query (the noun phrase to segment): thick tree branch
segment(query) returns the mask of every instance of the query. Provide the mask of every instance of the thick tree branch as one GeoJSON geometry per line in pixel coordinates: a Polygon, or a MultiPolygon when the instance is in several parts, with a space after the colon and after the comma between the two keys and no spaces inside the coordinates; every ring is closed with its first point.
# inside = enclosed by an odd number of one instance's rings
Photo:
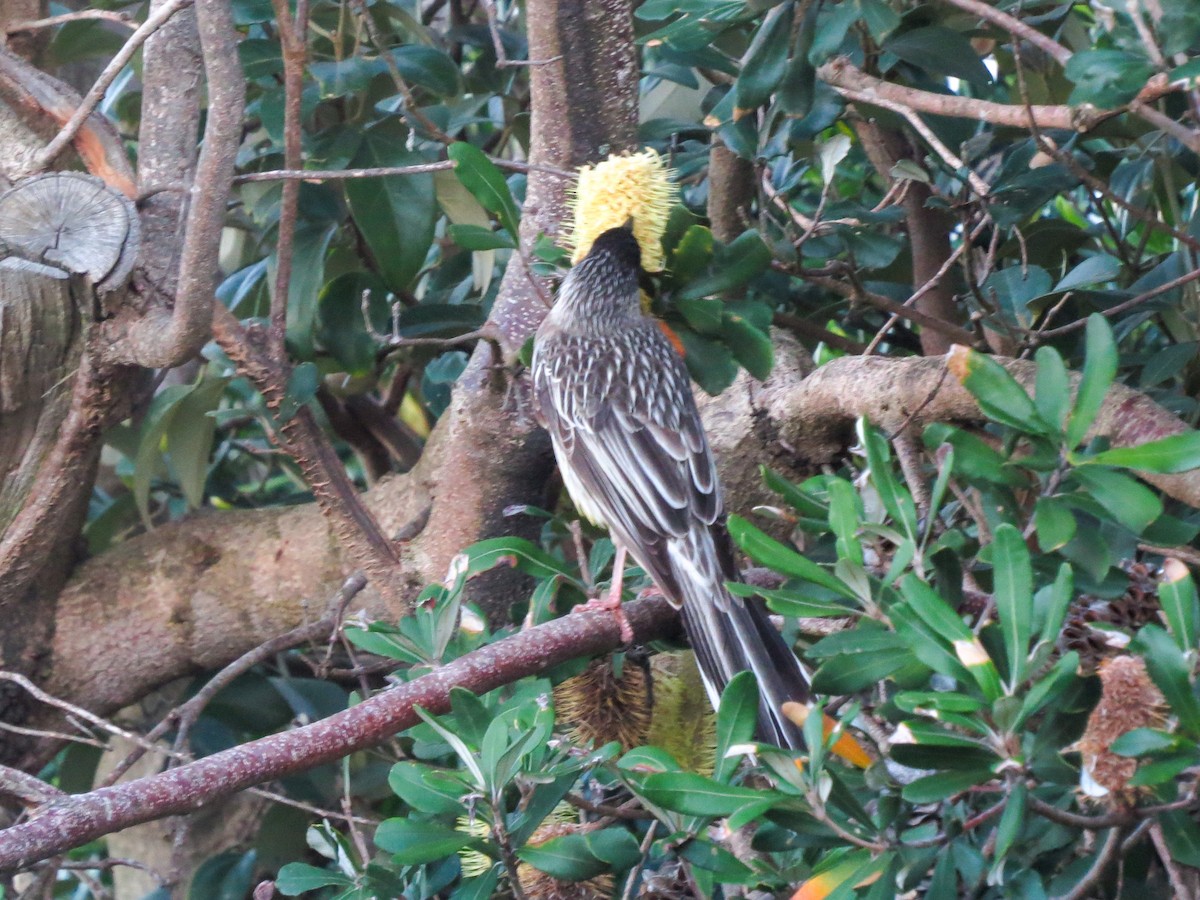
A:
{"type": "Polygon", "coordinates": [[[220,0],[196,0],[196,13],[207,81],[208,107],[203,143],[190,192],[188,216],[180,257],[179,272],[173,310],[158,309],[130,321],[127,316],[114,321],[110,337],[114,360],[155,368],[175,366],[191,357],[210,336],[214,296],[218,273],[216,262],[238,146],[241,138],[245,88],[237,50],[237,38],[228,4],[220,0]]]}
{"type": "MultiPolygon", "coordinates": [[[[131,825],[193,810],[245,788],[305,770],[390,739],[397,732],[418,723],[417,706],[436,714],[448,710],[450,689],[462,686],[478,695],[572,659],[611,651],[621,645],[620,630],[611,612],[599,611],[569,615],[481,648],[411,682],[383,692],[350,709],[300,729],[260,739],[159,774],[51,803],[29,821],[0,832],[0,872],[18,869],[131,825]]],[[[676,628],[676,612],[663,599],[655,598],[628,603],[627,614],[639,643],[670,636],[676,628]]]]}

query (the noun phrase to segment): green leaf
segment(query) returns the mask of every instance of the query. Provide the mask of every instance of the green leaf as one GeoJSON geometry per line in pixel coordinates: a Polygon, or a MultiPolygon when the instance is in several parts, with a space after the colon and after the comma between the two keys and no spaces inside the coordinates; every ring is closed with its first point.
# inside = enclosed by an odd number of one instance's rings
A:
{"type": "Polygon", "coordinates": [[[993,420],[1017,429],[1037,434],[1043,433],[1046,429],[1033,402],[1025,390],[1008,372],[1004,367],[986,355],[970,350],[963,349],[952,353],[951,366],[952,372],[975,398],[983,412],[993,420]]]}
{"type": "Polygon", "coordinates": [[[335,870],[318,868],[304,863],[294,862],[284,865],[279,871],[275,880],[275,888],[284,896],[295,896],[329,886],[353,886],[354,880],[341,872],[335,870]]]}
{"type": "Polygon", "coordinates": [[[1088,491],[1089,495],[1120,523],[1138,535],[1163,513],[1162,500],[1149,489],[1129,476],[1117,471],[1091,466],[1080,466],[1071,471],[1070,479],[1078,482],[1088,491]]]}
{"type": "Polygon", "coordinates": [[[272,413],[277,425],[281,426],[290,421],[303,406],[313,399],[321,383],[321,375],[315,364],[308,362],[295,366],[289,374],[284,393],[278,406],[272,413]]]}
{"type": "Polygon", "coordinates": [[[740,315],[725,311],[722,317],[722,336],[737,360],[755,379],[764,380],[771,374],[774,362],[774,350],[769,336],[740,315]]]}
{"type": "Polygon", "coordinates": [[[770,805],[778,800],[779,796],[776,792],[724,784],[695,773],[683,772],[652,773],[643,781],[640,792],[653,804],[679,813],[713,818],[730,815],[748,805],[764,803],[770,805]]]}
{"type": "MultiPolygon", "coordinates": [[[[390,289],[396,292],[409,292],[423,267],[434,236],[434,228],[438,212],[432,174],[419,174],[370,179],[350,179],[345,182],[345,190],[352,217],[368,247],[378,270],[390,289]]],[[[364,133],[363,144],[353,161],[353,167],[389,167],[421,164],[430,162],[424,155],[404,149],[394,127],[375,127],[364,133]]]]}
{"type": "Polygon", "coordinates": [[[880,42],[884,40],[888,34],[900,26],[902,19],[884,0],[858,0],[863,19],[871,36],[875,41],[880,42]]]}
{"type": "Polygon", "coordinates": [[[821,694],[848,695],[872,687],[903,668],[913,666],[916,660],[912,650],[903,644],[854,653],[848,653],[830,658],[818,667],[812,678],[813,689],[821,694]]]}
{"type": "Polygon", "coordinates": [[[754,33],[754,37],[743,58],[741,69],[734,87],[736,96],[735,105],[738,110],[749,111],[765,104],[781,81],[787,68],[793,20],[793,4],[785,3],[771,9],[754,33]]]}
{"type": "Polygon", "coordinates": [[[1057,640],[1074,595],[1074,584],[1073,571],[1069,563],[1064,562],[1060,567],[1053,584],[1045,586],[1036,593],[1034,600],[1035,609],[1041,613],[1040,620],[1039,641],[1049,643],[1057,640]]]}
{"type": "Polygon", "coordinates": [[[744,284],[767,269],[772,261],[772,253],[756,230],[748,230],[723,249],[714,265],[714,273],[690,283],[678,293],[678,297],[683,299],[704,297],[725,292],[744,284]]]}
{"type": "Polygon", "coordinates": [[[1173,859],[1187,866],[1200,868],[1200,828],[1186,810],[1171,810],[1159,815],[1158,820],[1162,827],[1162,834],[1173,859]]]}
{"type": "Polygon", "coordinates": [[[1141,629],[1130,646],[1132,650],[1141,654],[1152,679],[1162,692],[1173,715],[1177,716],[1181,727],[1188,736],[1194,738],[1200,737],[1200,703],[1193,692],[1190,680],[1190,665],[1182,652],[1171,637],[1158,626],[1150,624],[1141,629]]]}
{"type": "Polygon", "coordinates": [[[720,333],[722,324],[724,304],[720,299],[708,298],[679,299],[675,304],[675,307],[690,327],[701,334],[710,335],[716,335],[720,333]]]}
{"type": "Polygon", "coordinates": [[[1072,449],[1082,442],[1100,409],[1116,374],[1118,362],[1118,355],[1111,329],[1106,319],[1097,312],[1088,317],[1086,332],[1086,357],[1073,411],[1069,419],[1066,438],[1068,449],[1072,449]]]}
{"type": "Polygon", "coordinates": [[[861,417],[855,425],[861,443],[865,448],[870,471],[870,478],[885,508],[895,523],[903,528],[910,541],[917,541],[917,516],[915,504],[909,491],[900,484],[892,467],[887,445],[881,433],[861,417]]]}
{"type": "MultiPolygon", "coordinates": [[[[332,223],[303,220],[297,224],[292,249],[292,270],[288,288],[286,324],[286,337],[289,350],[299,359],[310,359],[314,354],[314,329],[320,292],[325,276],[325,256],[336,229],[332,223]]],[[[268,289],[274,294],[277,257],[272,253],[268,263],[268,289]]]]}
{"type": "Polygon", "coordinates": [[[1120,447],[1099,452],[1078,461],[1128,468],[1146,472],[1166,474],[1188,471],[1200,467],[1200,431],[1189,431],[1183,433],[1129,447],[1120,447]]]}
{"type": "Polygon", "coordinates": [[[934,25],[909,30],[899,34],[894,34],[883,43],[883,49],[892,53],[907,62],[934,74],[953,76],[978,85],[989,85],[992,81],[992,77],[967,38],[961,33],[942,26],[934,25]]]}
{"type": "Polygon", "coordinates": [[[1077,651],[1070,651],[1059,659],[1049,672],[1039,678],[1025,694],[1021,701],[1021,706],[1014,720],[1011,730],[1016,731],[1033,715],[1037,713],[1044,705],[1061,694],[1070,683],[1078,677],[1079,657],[1077,651]]]}
{"type": "MultiPolygon", "coordinates": [[[[434,173],[435,194],[439,206],[449,221],[448,233],[453,237],[453,226],[476,226],[491,233],[492,221],[487,211],[452,172],[441,171],[434,173]]],[[[496,254],[494,250],[475,250],[472,256],[472,283],[477,294],[486,294],[494,275],[496,254]]]]}
{"type": "Polygon", "coordinates": [[[511,237],[506,232],[494,232],[488,227],[466,224],[448,225],[447,234],[456,244],[465,249],[475,251],[483,251],[499,249],[511,249],[515,247],[511,237]]]}
{"type": "Polygon", "coordinates": [[[1035,391],[1035,405],[1042,419],[1053,428],[1060,430],[1064,429],[1070,407],[1070,385],[1067,370],[1060,354],[1053,347],[1043,346],[1038,348],[1035,357],[1037,368],[1035,391]]]}
{"type": "Polygon", "coordinates": [[[736,674],[729,682],[722,693],[717,716],[716,730],[717,738],[715,762],[713,776],[716,781],[728,782],[736,770],[739,762],[738,758],[727,756],[731,746],[752,740],[758,715],[759,695],[755,677],[750,671],[744,671],[736,674]]]}
{"type": "Polygon", "coordinates": [[[1071,508],[1059,498],[1051,497],[1040,497],[1035,504],[1034,519],[1039,548],[1044,552],[1048,553],[1063,547],[1074,538],[1076,531],[1076,520],[1071,508]]]}
{"type": "Polygon", "coordinates": [[[1063,292],[1081,287],[1112,281],[1119,275],[1122,267],[1120,260],[1107,254],[1099,254],[1085,259],[1054,286],[1053,292],[1063,292]]]}
{"type": "Polygon", "coordinates": [[[436,861],[456,852],[477,840],[469,834],[435,822],[423,821],[412,818],[391,818],[383,821],[376,831],[374,841],[379,848],[392,854],[395,862],[400,865],[417,865],[436,861]]]}
{"type": "Polygon", "coordinates": [[[857,609],[840,602],[813,597],[802,591],[786,589],[766,589],[729,581],[726,585],[735,596],[748,597],[760,596],[772,611],[782,615],[796,617],[841,617],[858,613],[857,609]]]}
{"type": "Polygon", "coordinates": [[[910,803],[923,804],[939,802],[955,794],[968,790],[973,786],[986,783],[994,777],[990,768],[977,768],[963,771],[943,771],[919,778],[903,787],[901,793],[902,797],[910,803]]]}
{"type": "Polygon", "coordinates": [[[1024,779],[1018,779],[1007,795],[1007,802],[996,832],[994,858],[998,861],[1003,859],[1012,847],[1024,824],[1027,794],[1027,787],[1024,779]]]}
{"type": "Polygon", "coordinates": [[[711,229],[701,225],[690,225],[673,250],[669,275],[674,281],[685,282],[697,276],[712,261],[714,244],[711,229]]]}
{"type": "Polygon", "coordinates": [[[194,385],[169,385],[155,395],[142,422],[136,455],[134,459],[133,492],[138,511],[147,528],[152,527],[148,505],[151,484],[160,468],[162,460],[161,443],[183,399],[194,390],[194,385]]]}
{"type": "Polygon", "coordinates": [[[995,700],[1002,695],[999,676],[994,664],[979,641],[949,604],[929,586],[910,573],[901,583],[901,591],[911,607],[924,622],[945,641],[950,644],[958,660],[972,676],[989,700],[995,700]]]}
{"type": "Polygon", "coordinates": [[[225,378],[207,378],[197,384],[193,390],[181,399],[166,431],[166,443],[172,469],[190,507],[197,508],[202,506],[217,419],[208,414],[217,408],[227,383],[225,378]]]}
{"type": "Polygon", "coordinates": [[[1127,732],[1116,739],[1109,748],[1110,752],[1123,756],[1136,757],[1154,753],[1161,753],[1177,749],[1181,742],[1179,738],[1168,733],[1155,729],[1142,727],[1127,732]]]}
{"type": "Polygon", "coordinates": [[[738,368],[730,350],[725,344],[689,330],[682,330],[676,333],[685,347],[685,362],[692,378],[709,395],[716,396],[726,389],[737,376],[738,368]]]}
{"type": "Polygon", "coordinates": [[[449,97],[457,95],[461,91],[462,84],[458,66],[446,52],[435,47],[412,43],[393,48],[390,52],[405,80],[421,86],[440,96],[449,97]]]}
{"type": "Polygon", "coordinates": [[[830,480],[828,484],[829,510],[829,524],[836,537],[836,549],[838,559],[846,559],[858,565],[862,565],[864,560],[862,544],[859,531],[863,516],[859,494],[849,482],[840,478],[830,480]]]}
{"type": "Polygon", "coordinates": [[[500,537],[480,541],[472,545],[465,552],[468,563],[467,574],[476,574],[503,564],[509,564],[536,578],[559,576],[573,583],[579,583],[577,570],[543,550],[532,542],[522,538],[510,537],[500,537]]]}
{"type": "Polygon", "coordinates": [[[1076,86],[1067,101],[1073,105],[1088,103],[1101,107],[1116,107],[1132,101],[1154,72],[1153,66],[1142,56],[1119,50],[1102,49],[1078,51],[1071,56],[1064,69],[1064,73],[1076,86]]]}
{"type": "Polygon", "coordinates": [[[452,896],[452,900],[488,900],[496,895],[496,890],[503,868],[499,863],[483,874],[475,877],[463,879],[452,896]]]}
{"type": "Polygon", "coordinates": [[[354,271],[340,274],[327,283],[320,293],[318,308],[318,337],[324,349],[331,353],[349,375],[366,375],[373,371],[378,344],[367,331],[362,311],[362,299],[365,292],[368,297],[368,310],[373,328],[383,333],[391,333],[390,310],[387,300],[387,289],[382,280],[372,272],[354,271]]]}
{"type": "Polygon", "coordinates": [[[822,586],[842,596],[852,599],[856,596],[851,588],[816,564],[794,550],[780,543],[752,525],[740,516],[729,516],[728,527],[731,536],[737,545],[757,562],[791,578],[796,578],[822,586]]]}
{"type": "Polygon", "coordinates": [[[466,142],[457,142],[447,147],[447,155],[455,164],[455,173],[463,184],[487,210],[496,215],[500,223],[515,240],[519,235],[519,211],[502,173],[483,151],[466,142]]]}
{"type": "Polygon", "coordinates": [[[402,761],[395,764],[389,772],[388,783],[394,793],[415,810],[429,814],[444,815],[461,811],[465,796],[470,790],[465,783],[450,771],[435,769],[422,763],[407,761],[402,761]]]}
{"type": "Polygon", "coordinates": [[[992,550],[995,603],[1007,654],[1010,693],[1014,692],[1024,678],[1031,634],[1032,572],[1029,552],[1021,533],[1012,525],[1004,522],[995,529],[992,550]]]}
{"type": "MultiPolygon", "coordinates": [[[[742,884],[751,882],[759,878],[753,870],[727,850],[712,841],[701,838],[696,838],[687,842],[679,852],[679,856],[696,868],[692,871],[700,870],[713,873],[722,885],[742,884]]],[[[709,896],[707,891],[704,896],[709,896]]]]}
{"type": "Polygon", "coordinates": [[[1197,621],[1200,614],[1195,583],[1187,567],[1178,560],[1168,559],[1164,567],[1163,577],[1159,584],[1159,601],[1172,633],[1181,650],[1185,652],[1197,648],[1197,621]]]}
{"type": "Polygon", "coordinates": [[[527,845],[516,852],[519,858],[557,879],[574,882],[588,879],[607,871],[621,871],[633,865],[640,856],[639,844],[631,833],[623,828],[607,828],[599,831],[570,834],[554,838],[536,846],[527,845]]]}

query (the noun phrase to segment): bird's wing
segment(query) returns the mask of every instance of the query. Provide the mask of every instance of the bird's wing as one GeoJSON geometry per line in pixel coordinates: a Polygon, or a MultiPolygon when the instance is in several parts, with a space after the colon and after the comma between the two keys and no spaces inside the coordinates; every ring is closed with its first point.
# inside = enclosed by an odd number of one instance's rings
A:
{"type": "Polygon", "coordinates": [[[577,505],[593,508],[672,600],[680,601],[676,574],[668,556],[668,543],[708,529],[721,515],[721,503],[714,461],[701,425],[684,364],[662,332],[650,321],[614,338],[586,338],[560,334],[546,338],[534,367],[535,395],[543,423],[551,433],[564,467],[570,470],[566,479],[577,505]]]}
{"type": "Polygon", "coordinates": [[[798,749],[804,746],[801,732],[780,712],[784,701],[806,701],[808,680],[792,650],[772,624],[762,603],[732,596],[722,582],[738,578],[728,535],[720,524],[722,506],[714,463],[693,399],[685,366],[662,332],[649,321],[646,326],[607,340],[550,333],[536,345],[533,369],[535,398],[541,422],[552,435],[565,483],[582,513],[602,519],[618,542],[639,562],[671,602],[683,608],[683,620],[713,703],[734,674],[748,669],[756,675],[761,695],[759,734],[764,740],[798,749]]]}

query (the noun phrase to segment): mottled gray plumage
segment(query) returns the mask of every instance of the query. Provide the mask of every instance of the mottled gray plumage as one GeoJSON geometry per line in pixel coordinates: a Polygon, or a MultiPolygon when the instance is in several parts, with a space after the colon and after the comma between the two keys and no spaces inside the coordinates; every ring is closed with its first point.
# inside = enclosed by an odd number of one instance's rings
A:
{"type": "Polygon", "coordinates": [[[540,421],[549,432],[567,489],[582,515],[609,528],[615,542],[633,556],[672,604],[682,607],[683,621],[714,704],[732,676],[743,669],[755,672],[763,699],[759,728],[762,739],[797,750],[803,745],[798,729],[778,712],[782,702],[807,698],[807,682],[794,654],[774,628],[761,605],[731,596],[723,582],[738,579],[735,561],[723,521],[723,505],[714,461],[694,402],[686,366],[657,321],[642,313],[638,280],[641,253],[630,231],[621,228],[602,233],[587,256],[564,279],[555,305],[536,334],[532,367],[535,407],[540,421]]]}

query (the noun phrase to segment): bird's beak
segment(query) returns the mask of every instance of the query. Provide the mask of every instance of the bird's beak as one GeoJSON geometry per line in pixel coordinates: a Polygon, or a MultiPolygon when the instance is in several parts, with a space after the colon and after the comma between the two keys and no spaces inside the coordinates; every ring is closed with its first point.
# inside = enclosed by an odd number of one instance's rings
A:
{"type": "Polygon", "coordinates": [[[620,227],[632,232],[634,227],[634,218],[631,214],[620,227]]]}

